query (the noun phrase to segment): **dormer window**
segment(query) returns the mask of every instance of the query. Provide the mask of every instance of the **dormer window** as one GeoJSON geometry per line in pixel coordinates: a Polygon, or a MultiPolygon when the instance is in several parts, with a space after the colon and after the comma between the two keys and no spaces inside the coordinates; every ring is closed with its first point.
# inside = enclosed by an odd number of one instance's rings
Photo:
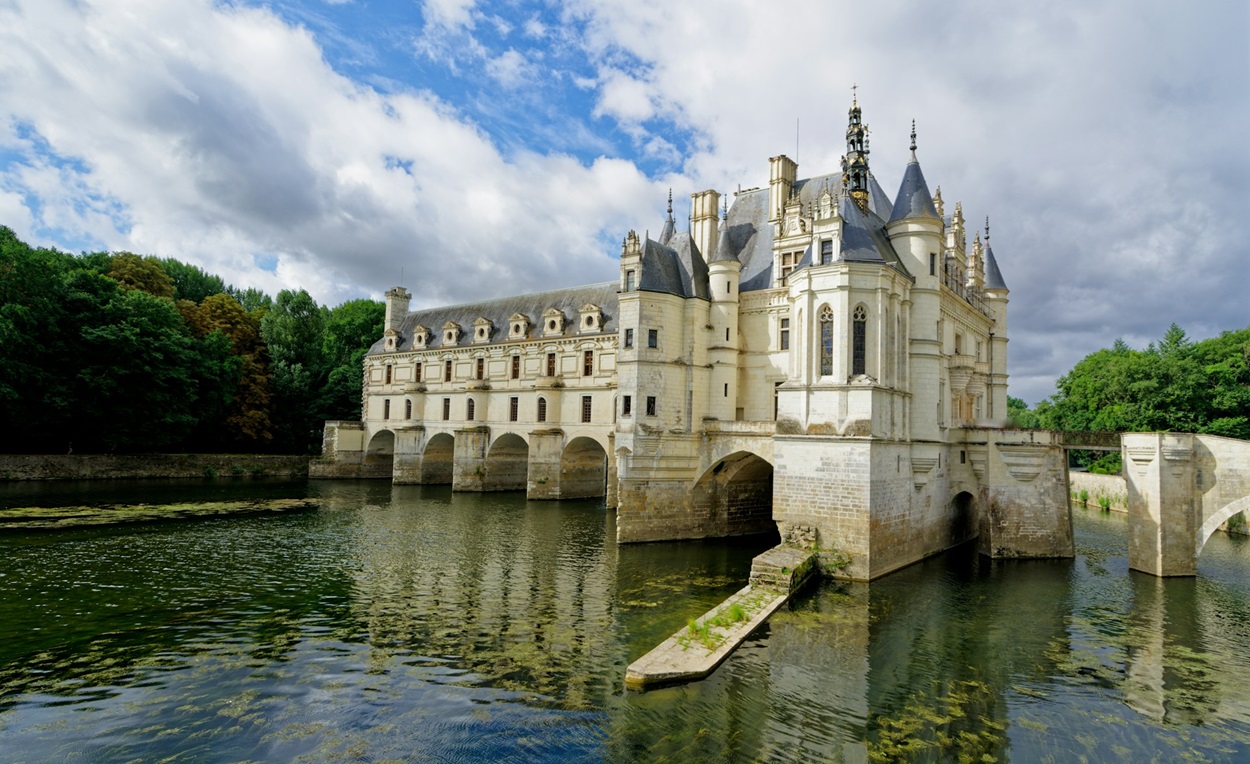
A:
{"type": "Polygon", "coordinates": [[[461,328],[456,322],[448,321],[443,328],[443,341],[445,345],[453,345],[458,344],[461,333],[461,328]]]}
{"type": "Polygon", "coordinates": [[[418,325],[414,328],[413,343],[415,348],[421,349],[427,346],[431,334],[429,329],[422,325],[418,325]]]}
{"type": "Polygon", "coordinates": [[[509,339],[525,339],[528,334],[530,322],[529,317],[521,313],[514,313],[509,319],[509,339]]]}
{"type": "Polygon", "coordinates": [[[598,306],[591,304],[584,304],[579,310],[579,320],[578,324],[580,333],[598,333],[602,331],[602,323],[603,319],[601,310],[598,306]]]}
{"type": "Polygon", "coordinates": [[[482,343],[489,342],[493,328],[493,324],[488,318],[480,317],[474,321],[474,328],[473,343],[482,343]]]}
{"type": "Polygon", "coordinates": [[[400,338],[399,334],[395,329],[391,328],[386,330],[384,334],[384,350],[387,352],[395,352],[397,348],[400,338]]]}
{"type": "Polygon", "coordinates": [[[562,335],[564,331],[565,314],[557,308],[551,308],[543,313],[543,332],[544,336],[562,335]]]}

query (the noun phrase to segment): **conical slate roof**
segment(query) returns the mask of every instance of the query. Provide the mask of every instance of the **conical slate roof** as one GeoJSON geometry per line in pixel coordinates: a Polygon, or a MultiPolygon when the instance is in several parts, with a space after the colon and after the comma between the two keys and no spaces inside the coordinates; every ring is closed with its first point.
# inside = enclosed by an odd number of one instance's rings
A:
{"type": "Polygon", "coordinates": [[[984,255],[985,263],[985,277],[984,290],[994,290],[1009,291],[1002,276],[991,247],[988,244],[988,237],[984,255]]]}
{"type": "Polygon", "coordinates": [[[918,161],[913,153],[912,158],[907,166],[888,221],[889,224],[911,218],[925,218],[938,219],[937,212],[918,161]]]}
{"type": "Polygon", "coordinates": [[[727,222],[721,222],[717,246],[711,262],[721,262],[725,261],[740,262],[736,253],[731,246],[727,222]]]}

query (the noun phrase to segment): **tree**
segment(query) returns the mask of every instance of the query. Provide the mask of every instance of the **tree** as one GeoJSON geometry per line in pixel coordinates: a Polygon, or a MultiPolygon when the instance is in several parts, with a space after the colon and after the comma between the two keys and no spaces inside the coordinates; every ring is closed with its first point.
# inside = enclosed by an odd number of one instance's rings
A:
{"type": "Polygon", "coordinates": [[[195,303],[201,303],[210,296],[226,292],[227,287],[220,277],[209,274],[199,267],[185,263],[173,258],[164,258],[158,262],[174,286],[174,300],[188,300],[195,303]]]}
{"type": "Polygon", "coordinates": [[[347,302],[329,311],[325,324],[324,356],[329,370],[320,392],[319,402],[320,420],[336,419],[359,420],[361,416],[362,370],[363,357],[371,345],[382,336],[386,305],[375,301],[362,299],[347,302]]]}
{"type": "Polygon", "coordinates": [[[1030,410],[1026,402],[1021,399],[1008,396],[1007,405],[1008,420],[1017,427],[1024,429],[1036,429],[1041,427],[1041,420],[1037,413],[1030,410]]]}
{"type": "Polygon", "coordinates": [[[282,290],[261,320],[261,335],[268,348],[270,360],[274,446],[282,450],[297,453],[312,452],[319,443],[321,425],[316,407],[317,395],[324,383],[326,371],[323,354],[325,313],[305,290],[282,290]]]}
{"type": "Polygon", "coordinates": [[[172,299],[175,293],[174,283],[166,273],[158,259],[154,257],[143,257],[127,252],[116,253],[112,258],[108,275],[120,284],[123,288],[140,290],[157,297],[172,299]]]}

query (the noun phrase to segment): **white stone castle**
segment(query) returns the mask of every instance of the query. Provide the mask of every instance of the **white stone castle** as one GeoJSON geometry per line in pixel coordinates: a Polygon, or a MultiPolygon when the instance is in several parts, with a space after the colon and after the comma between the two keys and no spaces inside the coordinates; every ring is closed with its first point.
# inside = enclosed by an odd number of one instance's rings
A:
{"type": "Polygon", "coordinates": [[[897,195],[890,199],[869,170],[867,127],[852,104],[841,171],[800,180],[795,162],[783,155],[769,159],[769,186],[735,193],[731,204],[713,190],[694,194],[688,232],[676,233],[671,206],[657,241],[628,232],[621,251],[619,281],[415,312],[402,286],[387,292],[385,333],[365,358],[364,422],[327,422],[324,455],[313,476],[389,476],[397,483],[450,483],[455,490],[524,490],[533,499],[607,497],[621,543],[780,531],[784,542],[820,549],[828,572],[868,580],[977,536],[982,551],[999,557],[1072,555],[1064,453],[1049,433],[1006,430],[1008,289],[986,235],[969,237],[960,203],[947,215],[939,192],[931,195],[913,146],[897,195]]]}

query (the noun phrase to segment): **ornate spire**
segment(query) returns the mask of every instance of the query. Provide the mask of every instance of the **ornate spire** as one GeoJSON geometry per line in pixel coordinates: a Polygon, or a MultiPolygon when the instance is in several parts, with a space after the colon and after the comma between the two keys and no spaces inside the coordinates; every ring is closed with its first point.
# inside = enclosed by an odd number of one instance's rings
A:
{"type": "Polygon", "coordinates": [[[659,243],[667,246],[675,231],[675,223],[672,212],[672,191],[670,187],[668,196],[667,215],[660,234],[659,243]]]}
{"type": "Polygon", "coordinates": [[[916,124],[914,118],[912,122],[910,138],[911,138],[910,150],[911,150],[913,154],[913,159],[915,156],[915,152],[917,148],[916,141],[916,124]]]}
{"type": "Polygon", "coordinates": [[[987,215],[985,225],[985,239],[987,243],[987,247],[990,237],[990,229],[989,218],[987,215]]]}
{"type": "Polygon", "coordinates": [[[867,209],[869,191],[868,162],[868,127],[862,123],[862,114],[853,95],[853,104],[849,112],[848,128],[846,132],[847,152],[844,162],[844,179],[847,183],[851,197],[863,211],[867,209]]]}

